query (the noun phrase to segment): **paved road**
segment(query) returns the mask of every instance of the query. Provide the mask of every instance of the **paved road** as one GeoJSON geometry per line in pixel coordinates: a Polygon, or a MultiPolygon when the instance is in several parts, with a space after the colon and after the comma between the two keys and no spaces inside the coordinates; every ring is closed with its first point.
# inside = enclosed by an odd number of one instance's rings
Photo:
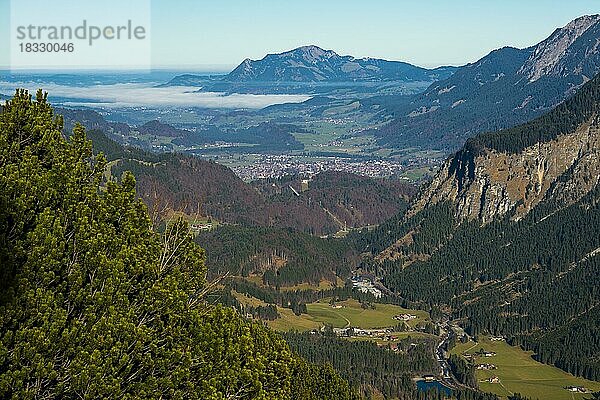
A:
{"type": "Polygon", "coordinates": [[[473,389],[461,383],[453,374],[447,359],[445,349],[448,344],[450,336],[449,334],[451,327],[451,321],[443,321],[437,325],[440,330],[440,341],[437,346],[436,351],[436,356],[440,369],[441,383],[451,388],[458,389],[458,388],[473,389]]]}

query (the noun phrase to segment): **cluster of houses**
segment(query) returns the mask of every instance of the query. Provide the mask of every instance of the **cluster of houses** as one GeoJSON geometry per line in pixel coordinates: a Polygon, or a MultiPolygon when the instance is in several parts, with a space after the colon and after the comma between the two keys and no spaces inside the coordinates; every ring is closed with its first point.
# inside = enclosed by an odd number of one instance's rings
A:
{"type": "Polygon", "coordinates": [[[402,321],[407,321],[412,320],[417,318],[417,316],[416,315],[408,314],[398,314],[400,315],[396,315],[392,318],[395,320],[402,321]]]}
{"type": "MultiPolygon", "coordinates": [[[[404,172],[404,162],[383,160],[357,161],[351,158],[334,156],[322,158],[307,159],[304,155],[280,154],[279,155],[252,153],[252,163],[237,165],[232,168],[239,177],[246,181],[261,179],[270,179],[293,175],[298,175],[304,177],[312,177],[324,171],[334,171],[345,172],[377,178],[397,176],[404,172]]],[[[341,147],[344,143],[333,141],[325,146],[341,147]]],[[[217,160],[222,162],[229,158],[235,158],[239,156],[217,156],[217,160]]]]}
{"type": "Polygon", "coordinates": [[[385,347],[389,346],[390,350],[393,352],[398,353],[403,351],[399,348],[397,343],[390,343],[388,344],[378,344],[378,347],[385,347]]]}
{"type": "MultiPolygon", "coordinates": [[[[333,332],[340,337],[366,337],[381,340],[377,345],[380,347],[388,348],[394,352],[399,352],[403,351],[398,346],[397,342],[400,338],[393,334],[393,328],[377,329],[363,329],[350,327],[348,328],[333,328],[333,332]]],[[[410,347],[415,347],[419,345],[416,343],[410,343],[410,347]]]]}
{"type": "MultiPolygon", "coordinates": [[[[492,352],[484,351],[482,350],[477,353],[473,354],[465,353],[462,354],[465,359],[468,360],[473,360],[476,356],[483,357],[492,357],[496,356],[496,352],[492,352]]],[[[480,364],[483,365],[492,365],[490,364],[480,364]]]]}
{"type": "Polygon", "coordinates": [[[487,379],[487,381],[488,383],[492,384],[496,384],[500,383],[500,378],[497,376],[493,376],[487,379]]]}
{"type": "Polygon", "coordinates": [[[213,224],[211,223],[192,223],[191,225],[190,223],[190,228],[194,231],[209,231],[213,228],[213,224]]]}
{"type": "Polygon", "coordinates": [[[485,363],[483,364],[478,364],[476,367],[477,370],[493,370],[497,369],[497,366],[493,364],[485,363]]]}
{"type": "Polygon", "coordinates": [[[347,337],[369,337],[378,338],[386,340],[395,340],[398,338],[389,334],[393,332],[393,329],[389,328],[383,329],[362,329],[352,327],[348,328],[333,328],[333,332],[338,336],[347,337]]]}
{"type": "Polygon", "coordinates": [[[585,387],[579,386],[569,386],[565,388],[565,389],[571,392],[578,393],[587,393],[588,391],[585,387]]]}
{"type": "Polygon", "coordinates": [[[354,288],[363,293],[368,293],[372,294],[376,298],[382,298],[382,291],[376,287],[370,279],[358,276],[352,277],[352,284],[354,288]]]}

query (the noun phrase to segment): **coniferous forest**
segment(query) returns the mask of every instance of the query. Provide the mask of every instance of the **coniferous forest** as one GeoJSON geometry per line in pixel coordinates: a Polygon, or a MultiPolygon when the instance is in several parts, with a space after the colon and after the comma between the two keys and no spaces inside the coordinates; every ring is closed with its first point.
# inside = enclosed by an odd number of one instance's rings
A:
{"type": "Polygon", "coordinates": [[[353,390],[331,367],[309,363],[294,354],[280,337],[259,324],[244,320],[232,310],[204,302],[207,287],[204,253],[193,241],[184,223],[173,223],[159,234],[153,229],[146,208],[136,196],[134,177],[126,173],[118,184],[104,179],[105,162],[102,156],[94,157],[83,128],[77,126],[67,140],[62,134],[62,119],[54,114],[45,94],[38,92],[35,100],[25,91],[20,91],[5,106],[0,116],[0,222],[0,251],[2,282],[0,302],[0,398],[141,398],[222,399],[243,397],[269,399],[352,399],[357,397],[353,390]]]}
{"type": "MultiPolygon", "coordinates": [[[[365,269],[384,275],[385,284],[408,303],[425,308],[451,306],[453,318],[460,321],[470,335],[488,334],[506,336],[511,343],[533,351],[535,359],[592,380],[599,380],[600,331],[598,327],[598,307],[600,296],[598,285],[600,233],[600,185],[593,169],[588,177],[582,178],[581,185],[588,184],[592,188],[577,200],[567,203],[551,190],[529,213],[517,219],[512,213],[484,224],[478,218],[462,219],[454,215],[455,205],[448,201],[441,201],[411,215],[399,215],[372,231],[351,235],[350,240],[359,252],[367,252],[373,255],[362,262],[365,269]],[[372,258],[385,250],[389,256],[379,262],[373,262],[372,258]],[[400,246],[392,246],[397,239],[410,236],[410,240],[400,246]]],[[[558,135],[577,130],[581,125],[590,124],[590,132],[595,132],[598,113],[600,78],[596,77],[581,88],[577,94],[547,114],[529,123],[499,132],[475,136],[453,159],[452,165],[461,164],[455,174],[474,174],[475,158],[482,149],[491,148],[506,153],[517,152],[534,143],[553,141],[558,135]]],[[[559,177],[553,188],[574,178],[576,165],[559,177]]]]}
{"type": "MultiPolygon", "coordinates": [[[[0,400],[128,399],[273,400],[600,400],[600,14],[579,16],[537,44],[522,48],[504,47],[459,67],[422,68],[401,61],[347,56],[311,44],[243,63],[229,73],[175,74],[175,70],[102,73],[81,71],[57,74],[0,67],[0,178],[0,400]],[[22,88],[50,86],[56,94],[22,88]]],[[[368,37],[370,30],[398,28],[358,14],[342,23],[368,37]]],[[[335,26],[340,12],[321,8],[318,14],[335,26]]],[[[241,28],[257,9],[247,2],[243,17],[233,19],[241,28]]],[[[237,42],[254,34],[247,29],[232,46],[252,55],[256,51],[237,42]]],[[[46,52],[20,50],[23,56],[44,56],[46,52]]],[[[529,19],[543,22],[540,9],[529,19]]]]}

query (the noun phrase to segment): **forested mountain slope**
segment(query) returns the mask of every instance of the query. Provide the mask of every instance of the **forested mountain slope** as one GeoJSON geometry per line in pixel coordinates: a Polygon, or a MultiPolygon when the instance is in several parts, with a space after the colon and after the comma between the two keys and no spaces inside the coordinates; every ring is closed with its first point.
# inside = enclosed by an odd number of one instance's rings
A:
{"type": "Polygon", "coordinates": [[[345,279],[350,276],[352,268],[357,262],[357,254],[346,242],[335,238],[324,239],[290,229],[257,227],[244,227],[227,225],[208,232],[201,232],[196,239],[201,246],[210,249],[207,255],[207,263],[210,273],[221,274],[229,273],[235,276],[245,276],[253,275],[262,278],[263,283],[273,287],[297,285],[303,283],[311,283],[317,285],[324,279],[337,286],[338,278],[345,279]]]}
{"type": "Polygon", "coordinates": [[[543,116],[531,122],[508,130],[480,135],[468,141],[464,148],[449,158],[430,185],[423,188],[407,214],[398,216],[371,232],[353,236],[357,250],[369,252],[363,267],[384,275],[385,284],[408,302],[426,307],[436,305],[445,308],[473,334],[488,333],[507,336],[511,340],[537,352],[538,358],[574,373],[596,380],[600,379],[600,332],[597,328],[600,293],[597,283],[600,278],[600,170],[598,117],[600,110],[600,76],[586,84],[569,100],[543,116]]]}
{"type": "MultiPolygon", "coordinates": [[[[347,227],[358,227],[376,224],[390,217],[404,206],[414,190],[410,185],[398,182],[347,175],[342,179],[329,179],[330,185],[326,187],[311,186],[305,191],[300,190],[300,178],[285,185],[272,181],[268,190],[262,184],[256,187],[241,180],[227,167],[191,156],[177,155],[162,155],[156,163],[137,159],[122,159],[112,168],[113,174],[118,177],[124,170],[132,171],[138,178],[138,193],[151,208],[156,201],[191,214],[198,212],[204,216],[209,216],[219,221],[250,226],[283,227],[316,235],[332,234],[347,227]],[[294,186],[299,190],[292,190],[294,186]]],[[[327,173],[322,177],[316,176],[315,183],[327,178],[327,173]]]]}
{"type": "Polygon", "coordinates": [[[119,184],[104,180],[105,160],[92,156],[92,148],[82,127],[76,127],[68,140],[62,134],[62,118],[56,117],[41,90],[33,102],[27,92],[19,91],[0,113],[0,337],[0,398],[136,398],[225,399],[236,398],[263,399],[358,399],[352,388],[329,367],[310,364],[293,354],[281,338],[258,323],[246,321],[231,309],[210,305],[204,298],[207,288],[203,250],[194,244],[184,223],[172,223],[161,235],[153,229],[146,207],[136,196],[134,176],[127,173],[119,184]]]}

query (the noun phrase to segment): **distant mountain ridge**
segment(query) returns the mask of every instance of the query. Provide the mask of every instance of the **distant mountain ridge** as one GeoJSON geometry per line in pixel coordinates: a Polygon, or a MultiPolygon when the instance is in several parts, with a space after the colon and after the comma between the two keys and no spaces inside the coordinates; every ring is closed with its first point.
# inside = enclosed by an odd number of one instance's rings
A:
{"type": "Polygon", "coordinates": [[[457,150],[467,138],[481,132],[503,129],[532,119],[551,109],[571,95],[582,85],[600,72],[600,14],[581,17],[554,31],[547,39],[532,47],[521,49],[507,47],[493,51],[478,61],[461,67],[450,77],[433,84],[422,94],[409,97],[382,98],[365,101],[365,105],[380,102],[394,115],[393,122],[374,133],[382,144],[398,147],[420,146],[428,148],[457,150]]]}
{"type": "Polygon", "coordinates": [[[563,28],[559,28],[548,38],[535,47],[531,56],[517,73],[527,76],[531,83],[547,75],[564,76],[571,74],[579,74],[591,78],[590,74],[595,75],[597,65],[591,65],[582,61],[586,56],[597,52],[600,45],[597,39],[598,26],[600,15],[586,15],[572,21],[563,28]]]}
{"type": "Polygon", "coordinates": [[[433,81],[446,78],[454,72],[455,67],[441,67],[432,70],[419,67],[403,62],[371,58],[357,58],[350,56],[341,56],[331,50],[325,50],[317,46],[311,45],[301,47],[278,54],[269,54],[260,60],[254,60],[246,59],[230,73],[224,77],[224,81],[237,82],[337,82],[360,81],[433,81]]]}

